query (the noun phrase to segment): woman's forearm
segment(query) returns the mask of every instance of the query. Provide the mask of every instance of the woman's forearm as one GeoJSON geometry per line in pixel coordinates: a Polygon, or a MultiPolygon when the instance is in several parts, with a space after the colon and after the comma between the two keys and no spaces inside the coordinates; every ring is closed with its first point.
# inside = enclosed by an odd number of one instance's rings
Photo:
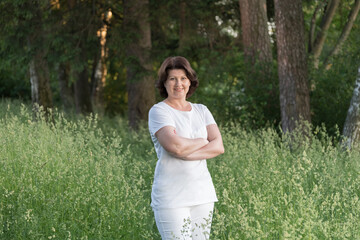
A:
{"type": "Polygon", "coordinates": [[[216,124],[212,124],[207,126],[208,139],[198,138],[194,139],[186,138],[177,135],[175,128],[170,126],[165,127],[159,130],[156,135],[160,143],[166,151],[175,157],[180,158],[184,160],[199,160],[212,158],[217,156],[223,153],[224,149],[221,135],[218,128],[216,124]]]}
{"type": "Polygon", "coordinates": [[[177,137],[177,138],[173,145],[171,149],[168,149],[168,153],[169,152],[176,157],[180,158],[184,158],[189,155],[197,151],[205,146],[209,143],[209,141],[203,138],[199,138],[193,139],[185,138],[178,136],[177,137]]]}
{"type": "Polygon", "coordinates": [[[216,124],[212,124],[207,126],[208,138],[209,143],[201,148],[183,157],[183,160],[190,160],[188,161],[195,160],[200,160],[213,158],[223,153],[224,153],[224,148],[222,138],[219,130],[216,124]]]}
{"type": "Polygon", "coordinates": [[[184,157],[182,159],[187,161],[198,160],[208,159],[213,158],[223,153],[224,153],[224,148],[221,139],[215,139],[204,146],[184,157]]]}
{"type": "Polygon", "coordinates": [[[170,126],[166,126],[158,131],[156,135],[160,143],[165,150],[172,155],[178,158],[183,158],[186,156],[203,147],[210,142],[206,139],[202,138],[191,139],[182,137],[176,134],[176,132],[175,128],[170,126]]]}

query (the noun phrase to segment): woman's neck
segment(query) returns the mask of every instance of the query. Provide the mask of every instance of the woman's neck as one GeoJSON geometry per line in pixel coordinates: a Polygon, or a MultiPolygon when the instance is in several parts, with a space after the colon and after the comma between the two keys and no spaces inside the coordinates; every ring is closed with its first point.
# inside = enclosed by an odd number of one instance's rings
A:
{"type": "Polygon", "coordinates": [[[165,103],[174,108],[181,111],[189,111],[191,110],[191,106],[189,102],[188,102],[184,99],[170,99],[168,98],[164,100],[165,103]]]}

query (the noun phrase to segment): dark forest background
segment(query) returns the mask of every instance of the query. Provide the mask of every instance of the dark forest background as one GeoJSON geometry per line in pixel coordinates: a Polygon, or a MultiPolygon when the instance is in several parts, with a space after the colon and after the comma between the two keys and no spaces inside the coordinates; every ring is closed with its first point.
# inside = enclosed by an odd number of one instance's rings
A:
{"type": "Polygon", "coordinates": [[[238,122],[250,128],[277,126],[282,122],[284,130],[292,129],[291,125],[284,127],[285,117],[299,119],[303,116],[315,126],[324,125],[331,134],[343,127],[353,92],[360,61],[360,38],[359,1],[282,1],[264,0],[249,1],[219,0],[138,0],[134,1],[96,0],[49,0],[45,1],[1,0],[0,5],[1,20],[0,49],[0,97],[36,103],[46,109],[55,107],[70,113],[87,114],[92,112],[111,116],[120,115],[128,118],[131,127],[136,128],[142,120],[146,120],[148,109],[156,102],[161,100],[154,88],[158,68],[165,57],[180,55],[188,59],[197,73],[201,84],[189,101],[206,104],[219,123],[238,122]],[[308,104],[291,113],[284,109],[306,103],[306,95],[310,99],[308,104]],[[288,65],[294,66],[293,70],[285,69],[288,65]]]}

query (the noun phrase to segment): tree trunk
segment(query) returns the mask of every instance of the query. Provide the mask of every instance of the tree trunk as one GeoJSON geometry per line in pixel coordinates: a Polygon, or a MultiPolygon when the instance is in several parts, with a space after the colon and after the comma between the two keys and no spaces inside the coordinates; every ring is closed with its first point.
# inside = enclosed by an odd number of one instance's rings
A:
{"type": "Polygon", "coordinates": [[[338,7],[340,2],[340,0],[331,0],[327,7],[325,14],[322,19],[320,30],[317,36],[313,45],[312,53],[314,58],[314,65],[317,69],[319,62],[319,58],[321,54],[325,41],[327,33],[333,18],[338,7]]]}
{"type": "Polygon", "coordinates": [[[104,14],[103,14],[102,18],[104,22],[102,27],[98,32],[98,36],[100,39],[100,58],[96,66],[95,71],[95,77],[94,75],[95,80],[94,87],[92,90],[92,94],[93,104],[96,109],[97,110],[102,113],[104,112],[104,89],[106,84],[107,66],[106,64],[107,54],[106,42],[107,38],[106,39],[108,28],[108,23],[110,23],[110,20],[112,16],[112,14],[111,10],[109,10],[104,14]]]}
{"type": "Polygon", "coordinates": [[[75,98],[76,112],[79,114],[87,114],[92,112],[93,111],[92,107],[90,89],[89,78],[88,74],[87,69],[85,66],[80,72],[76,73],[76,77],[78,79],[75,81],[74,88],[75,98]]]}
{"type": "Polygon", "coordinates": [[[34,106],[35,114],[39,111],[38,107],[42,107],[46,114],[48,114],[49,109],[53,107],[52,98],[52,94],[49,81],[49,75],[48,64],[44,57],[44,55],[42,52],[38,52],[32,59],[30,62],[29,70],[30,74],[31,90],[32,102],[34,106]]]}
{"type": "Polygon", "coordinates": [[[275,0],[275,10],[276,32],[277,43],[278,63],[278,68],[280,92],[280,101],[282,128],[284,133],[293,131],[296,127],[296,123],[300,120],[311,121],[310,114],[310,101],[307,74],[307,69],[306,54],[304,34],[304,23],[301,0],[289,1],[275,0]]]}
{"type": "Polygon", "coordinates": [[[57,66],[58,78],[60,90],[60,97],[62,101],[65,110],[68,110],[74,107],[75,104],[74,99],[74,93],[73,84],[70,85],[69,81],[70,73],[70,67],[69,63],[62,63],[57,66]]]}
{"type": "Polygon", "coordinates": [[[241,15],[241,22],[243,43],[244,51],[245,55],[253,65],[258,59],[261,62],[266,62],[268,63],[272,61],[272,53],[271,48],[270,37],[268,31],[267,17],[266,8],[266,0],[239,0],[240,11],[241,15]]]}
{"type": "Polygon", "coordinates": [[[269,116],[274,116],[274,112],[279,112],[278,108],[279,105],[277,93],[277,86],[275,78],[272,68],[272,49],[268,27],[266,0],[239,0],[239,5],[241,17],[242,40],[243,44],[245,62],[246,62],[248,66],[244,83],[245,93],[252,102],[252,106],[262,106],[260,111],[263,113],[265,118],[269,116]]]}
{"type": "Polygon", "coordinates": [[[124,1],[124,22],[127,29],[134,36],[129,44],[127,48],[127,56],[129,60],[126,68],[127,70],[128,109],[129,113],[129,123],[132,128],[136,130],[141,120],[147,120],[148,116],[148,111],[155,102],[155,80],[152,76],[152,65],[150,61],[151,39],[151,35],[149,17],[149,4],[148,0],[139,0],[131,1],[124,1]]]}
{"type": "Polygon", "coordinates": [[[360,9],[360,0],[356,0],[352,9],[348,17],[348,20],[342,31],[342,32],[336,44],[332,50],[326,58],[324,62],[324,65],[326,65],[330,57],[337,54],[340,50],[342,45],[346,40],[350,32],[358,14],[360,9]]]}
{"type": "MultiPolygon", "coordinates": [[[[91,83],[89,78],[88,67],[88,61],[93,56],[90,56],[91,51],[89,48],[89,41],[91,38],[89,36],[95,28],[93,24],[94,19],[88,19],[88,13],[89,9],[88,2],[73,0],[68,0],[67,3],[71,16],[68,20],[68,31],[74,34],[74,38],[76,41],[70,43],[74,48],[77,52],[71,63],[75,66],[71,66],[71,74],[74,81],[74,90],[75,108],[77,114],[88,114],[93,112],[93,108],[91,98],[91,83]],[[84,10],[84,15],[80,14],[84,10]]],[[[92,7],[94,12],[95,4],[92,7]]],[[[95,12],[91,13],[94,14],[95,12]]]]}
{"type": "Polygon", "coordinates": [[[33,17],[30,21],[36,22],[38,25],[38,27],[29,32],[26,39],[27,41],[28,50],[35,53],[31,57],[29,64],[29,68],[31,88],[31,93],[33,106],[34,116],[38,114],[41,107],[45,112],[45,117],[47,121],[48,119],[49,110],[53,107],[52,94],[50,86],[50,77],[48,63],[46,59],[46,43],[45,34],[43,28],[43,11],[42,7],[39,3],[35,3],[31,6],[34,7],[33,12],[33,17]]]}
{"type": "Polygon", "coordinates": [[[179,38],[179,48],[180,50],[184,49],[185,44],[186,46],[185,40],[186,42],[186,30],[187,26],[186,9],[186,2],[183,0],[181,0],[180,3],[180,15],[179,38]]]}
{"type": "Polygon", "coordinates": [[[359,145],[360,141],[360,66],[358,69],[358,75],[356,80],[352,98],[350,104],[350,106],[348,110],[343,130],[343,135],[345,138],[344,145],[350,149],[351,148],[359,145]]]}

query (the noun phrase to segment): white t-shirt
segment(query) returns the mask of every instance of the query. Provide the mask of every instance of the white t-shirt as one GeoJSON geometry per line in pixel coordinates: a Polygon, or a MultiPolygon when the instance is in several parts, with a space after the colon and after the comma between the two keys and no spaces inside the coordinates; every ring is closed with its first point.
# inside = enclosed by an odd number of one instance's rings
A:
{"type": "Polygon", "coordinates": [[[215,120],[207,107],[201,104],[191,104],[191,111],[185,111],[176,110],[163,102],[159,102],[152,107],[149,112],[149,129],[152,140],[154,144],[158,159],[155,170],[154,179],[151,196],[152,201],[151,206],[156,209],[163,208],[174,208],[190,206],[213,202],[217,202],[216,192],[209,172],[207,168],[207,164],[206,159],[194,161],[185,161],[169,154],[160,144],[155,135],[157,131],[166,126],[172,126],[176,128],[176,134],[186,138],[203,138],[207,139],[207,125],[216,124],[215,120]]]}

